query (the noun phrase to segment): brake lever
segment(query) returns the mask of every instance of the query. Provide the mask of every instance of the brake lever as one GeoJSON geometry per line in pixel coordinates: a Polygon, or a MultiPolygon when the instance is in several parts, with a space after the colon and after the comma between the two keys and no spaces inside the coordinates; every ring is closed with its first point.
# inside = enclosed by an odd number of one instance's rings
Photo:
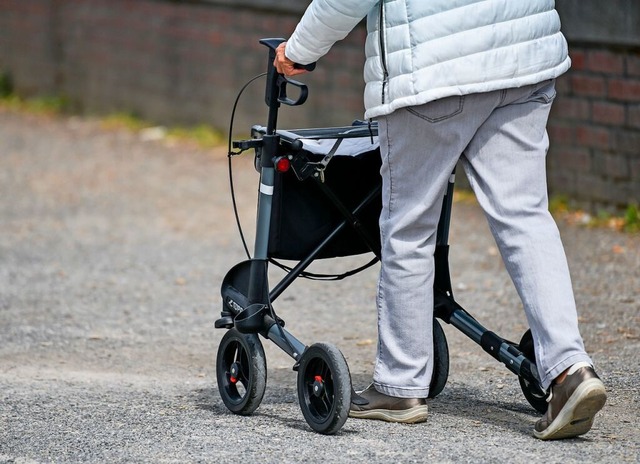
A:
{"type": "MultiPolygon", "coordinates": [[[[302,105],[307,100],[308,94],[308,87],[304,84],[295,80],[286,77],[286,76],[279,74],[279,78],[277,82],[279,89],[278,101],[283,104],[290,106],[295,106],[302,105]],[[287,83],[300,89],[300,94],[295,101],[287,96],[286,87],[287,83]]],[[[303,69],[311,73],[316,67],[316,63],[314,62],[306,65],[294,63],[294,69],[303,69]]]]}
{"type": "Polygon", "coordinates": [[[308,87],[304,84],[295,80],[290,79],[283,75],[279,74],[276,83],[278,90],[278,102],[290,106],[298,106],[303,104],[308,99],[308,87]],[[287,94],[287,85],[291,85],[298,88],[300,92],[297,99],[289,98],[287,94]]]}

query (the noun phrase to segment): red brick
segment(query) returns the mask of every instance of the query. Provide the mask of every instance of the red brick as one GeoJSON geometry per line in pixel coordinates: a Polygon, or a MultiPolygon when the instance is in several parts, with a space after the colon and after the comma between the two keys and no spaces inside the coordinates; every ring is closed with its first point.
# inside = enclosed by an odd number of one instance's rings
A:
{"type": "MultiPolygon", "coordinates": [[[[630,165],[630,175],[632,179],[640,179],[640,156],[636,156],[636,157],[630,159],[629,163],[630,165]]],[[[640,184],[640,181],[636,183],[640,184]]],[[[638,201],[638,198],[635,200],[638,201]]]]}
{"type": "Polygon", "coordinates": [[[555,86],[558,96],[562,96],[567,95],[571,93],[571,77],[573,73],[570,70],[570,72],[558,77],[556,81],[556,85],[555,86]]]}
{"type": "Polygon", "coordinates": [[[551,120],[547,128],[551,145],[570,145],[574,143],[575,135],[574,137],[575,132],[573,127],[565,125],[559,124],[556,120],[551,120]]]}
{"type": "Polygon", "coordinates": [[[625,122],[625,106],[621,104],[602,102],[594,102],[592,105],[592,118],[593,122],[609,125],[623,125],[625,122]]]}
{"type": "Polygon", "coordinates": [[[581,50],[571,49],[569,54],[571,59],[572,65],[572,69],[577,70],[584,70],[586,67],[587,56],[585,51],[581,50]]]}
{"type": "Polygon", "coordinates": [[[590,117],[590,103],[585,99],[565,96],[557,99],[552,109],[553,118],[554,117],[562,119],[581,120],[588,120],[590,117]]]}
{"type": "Polygon", "coordinates": [[[578,74],[571,77],[571,86],[572,90],[575,95],[598,97],[606,97],[606,84],[604,78],[588,76],[578,74]]]}
{"type": "Polygon", "coordinates": [[[572,196],[575,196],[577,189],[577,177],[575,173],[565,171],[558,169],[554,169],[551,165],[548,171],[549,194],[553,195],[560,194],[568,194],[572,196]]]}
{"type": "Polygon", "coordinates": [[[640,102],[640,79],[614,79],[608,82],[608,96],[612,99],[626,101],[640,102]]]}
{"type": "Polygon", "coordinates": [[[601,175],[586,174],[578,177],[577,188],[577,192],[578,196],[584,199],[588,199],[591,201],[598,200],[602,200],[606,201],[610,196],[610,190],[611,184],[603,179],[601,175]]]}
{"type": "Polygon", "coordinates": [[[629,53],[626,57],[626,72],[628,76],[635,77],[640,77],[640,53],[629,53]]]}
{"type": "Polygon", "coordinates": [[[625,190],[626,200],[623,209],[626,210],[629,205],[632,204],[637,206],[640,198],[640,182],[637,181],[638,177],[632,177],[630,181],[625,184],[625,190]]]}
{"type": "Polygon", "coordinates": [[[603,154],[604,164],[604,173],[607,177],[615,179],[629,179],[630,168],[627,156],[620,154],[603,154]]]}
{"type": "Polygon", "coordinates": [[[634,130],[621,130],[616,133],[612,148],[619,152],[623,152],[632,154],[636,156],[640,156],[640,131],[634,130]]]}
{"type": "Polygon", "coordinates": [[[589,172],[592,166],[590,150],[586,148],[565,147],[554,151],[553,157],[556,163],[556,166],[564,171],[579,172],[589,172]]]}
{"type": "Polygon", "coordinates": [[[627,126],[633,128],[640,129],[640,105],[629,105],[627,115],[627,126]]]}
{"type": "Polygon", "coordinates": [[[583,126],[576,128],[576,141],[579,146],[589,147],[603,149],[609,149],[611,140],[611,134],[609,129],[602,128],[594,126],[583,126]]]}
{"type": "Polygon", "coordinates": [[[590,51],[587,56],[587,70],[615,75],[621,75],[624,73],[625,65],[624,55],[605,50],[598,51],[590,51]]]}

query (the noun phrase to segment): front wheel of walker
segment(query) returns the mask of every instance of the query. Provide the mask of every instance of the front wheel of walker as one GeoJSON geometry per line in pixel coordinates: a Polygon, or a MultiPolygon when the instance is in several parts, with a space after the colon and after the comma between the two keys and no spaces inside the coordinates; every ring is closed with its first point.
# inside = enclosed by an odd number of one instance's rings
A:
{"type": "Polygon", "coordinates": [[[219,393],[225,406],[232,412],[241,415],[248,415],[254,412],[260,404],[265,392],[267,371],[265,354],[261,343],[257,334],[242,334],[235,329],[231,329],[226,332],[221,341],[218,349],[216,365],[216,370],[219,393]]]}
{"type": "Polygon", "coordinates": [[[343,426],[347,419],[351,400],[351,381],[350,374],[346,360],[338,348],[331,344],[325,343],[316,343],[305,350],[299,362],[297,381],[298,397],[301,409],[306,421],[313,430],[320,433],[329,435],[335,433],[343,426]]]}

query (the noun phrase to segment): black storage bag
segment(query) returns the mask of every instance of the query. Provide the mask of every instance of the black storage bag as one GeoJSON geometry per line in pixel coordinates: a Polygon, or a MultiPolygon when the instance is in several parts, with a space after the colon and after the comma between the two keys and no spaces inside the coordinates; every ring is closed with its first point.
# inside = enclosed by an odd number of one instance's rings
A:
{"type": "MultiPolygon", "coordinates": [[[[304,260],[345,218],[333,203],[317,185],[317,181],[310,177],[302,181],[298,179],[293,170],[276,174],[274,185],[273,204],[268,249],[268,253],[271,258],[290,260],[304,260]]],[[[356,156],[333,156],[325,171],[324,182],[345,206],[350,212],[371,192],[381,183],[380,170],[381,163],[379,148],[356,156]]],[[[316,258],[328,258],[360,254],[372,251],[351,225],[347,226],[327,244],[316,258]]],[[[381,198],[379,194],[357,215],[379,251],[379,226],[378,222],[381,208],[381,198]]],[[[311,161],[321,161],[323,156],[304,151],[304,155],[311,161]]]]}

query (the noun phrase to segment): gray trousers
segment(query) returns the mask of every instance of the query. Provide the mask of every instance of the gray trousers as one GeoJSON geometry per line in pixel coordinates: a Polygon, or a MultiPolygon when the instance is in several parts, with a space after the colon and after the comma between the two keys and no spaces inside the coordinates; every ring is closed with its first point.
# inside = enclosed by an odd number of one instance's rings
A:
{"type": "Polygon", "coordinates": [[[419,106],[400,109],[378,120],[382,158],[383,202],[381,218],[382,262],[377,295],[379,340],[373,379],[377,391],[397,397],[427,397],[433,367],[433,344],[432,340],[434,257],[437,226],[447,182],[457,162],[461,160],[472,188],[484,212],[509,274],[523,303],[535,344],[537,363],[543,386],[547,388],[555,377],[576,362],[591,362],[579,333],[576,309],[567,261],[556,224],[548,210],[545,160],[548,147],[546,124],[555,92],[555,81],[547,81],[532,86],[442,99],[419,106]]]}

